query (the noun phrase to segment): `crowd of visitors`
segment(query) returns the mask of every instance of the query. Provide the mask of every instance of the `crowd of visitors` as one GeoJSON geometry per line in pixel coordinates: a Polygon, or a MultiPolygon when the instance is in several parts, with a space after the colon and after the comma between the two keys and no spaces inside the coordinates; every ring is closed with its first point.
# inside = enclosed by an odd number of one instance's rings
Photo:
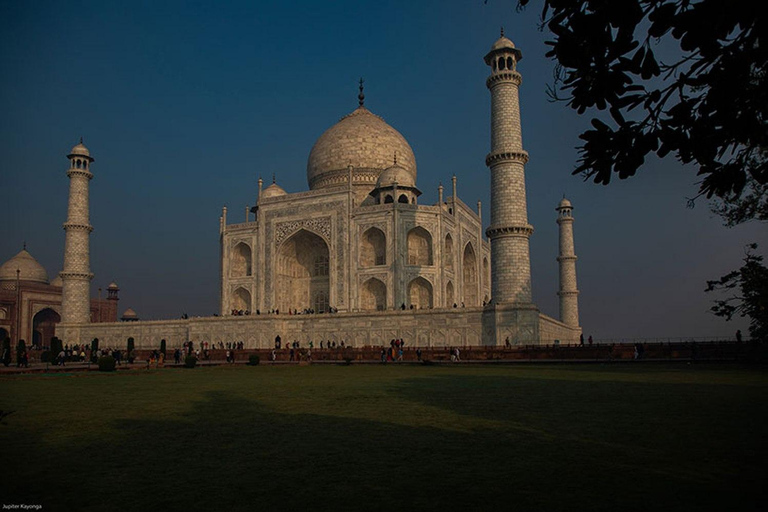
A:
{"type": "MultiPolygon", "coordinates": [[[[302,310],[296,309],[298,308],[288,309],[288,315],[304,315],[311,314],[334,313],[338,313],[338,309],[334,307],[330,306],[327,311],[317,311],[313,308],[306,308],[302,310]]],[[[258,308],[253,314],[250,310],[236,309],[231,309],[231,316],[247,316],[252,314],[261,315],[262,313],[258,308]]],[[[277,309],[271,309],[263,314],[267,314],[280,315],[280,308],[277,309]]]]}

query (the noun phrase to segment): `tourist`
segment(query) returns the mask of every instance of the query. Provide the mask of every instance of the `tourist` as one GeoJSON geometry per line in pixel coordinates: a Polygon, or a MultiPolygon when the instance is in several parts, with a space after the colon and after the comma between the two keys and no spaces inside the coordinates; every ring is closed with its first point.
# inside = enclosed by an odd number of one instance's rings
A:
{"type": "Polygon", "coordinates": [[[271,357],[271,361],[274,362],[276,361],[276,352],[274,348],[271,352],[270,357],[271,357]]]}
{"type": "Polygon", "coordinates": [[[382,363],[386,363],[387,353],[386,355],[386,351],[383,347],[381,350],[381,361],[382,363]]]}
{"type": "Polygon", "coordinates": [[[66,354],[64,350],[61,350],[58,355],[57,357],[58,365],[65,366],[65,362],[66,354]]]}
{"type": "Polygon", "coordinates": [[[418,349],[417,347],[416,353],[417,357],[417,361],[421,362],[422,361],[421,356],[422,358],[422,352],[420,346],[418,349]]]}
{"type": "Polygon", "coordinates": [[[289,353],[289,361],[294,361],[295,359],[295,348],[293,347],[291,347],[289,353]]]}
{"type": "Polygon", "coordinates": [[[736,331],[736,342],[738,343],[742,343],[742,334],[740,329],[736,331]]]}
{"type": "Polygon", "coordinates": [[[460,361],[460,350],[457,346],[455,349],[455,355],[456,361],[460,361]]]}
{"type": "Polygon", "coordinates": [[[583,334],[584,333],[580,334],[580,346],[584,347],[584,338],[583,334]]]}

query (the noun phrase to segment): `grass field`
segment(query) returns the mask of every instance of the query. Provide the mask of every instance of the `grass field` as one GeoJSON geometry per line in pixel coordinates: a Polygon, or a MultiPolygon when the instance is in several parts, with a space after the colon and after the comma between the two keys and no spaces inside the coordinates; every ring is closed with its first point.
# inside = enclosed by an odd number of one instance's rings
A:
{"type": "Polygon", "coordinates": [[[97,374],[7,376],[0,379],[0,409],[15,411],[0,425],[1,503],[42,504],[44,510],[473,510],[750,510],[765,505],[768,374],[762,369],[719,365],[648,365],[513,366],[304,366],[174,369],[97,374]]]}

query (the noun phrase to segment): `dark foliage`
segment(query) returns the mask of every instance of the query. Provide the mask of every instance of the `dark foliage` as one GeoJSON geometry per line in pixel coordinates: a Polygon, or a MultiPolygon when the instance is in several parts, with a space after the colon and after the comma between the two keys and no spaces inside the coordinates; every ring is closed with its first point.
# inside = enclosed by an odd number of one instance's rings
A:
{"type": "Polygon", "coordinates": [[[747,249],[742,267],[714,281],[708,281],[706,291],[725,291],[732,295],[726,299],[715,301],[715,305],[711,309],[716,315],[724,317],[730,321],[735,315],[750,318],[750,334],[753,340],[762,341],[768,340],[768,269],[762,264],[763,257],[752,253],[757,248],[757,244],[750,244],[747,249]]]}
{"type": "Polygon", "coordinates": [[[7,367],[11,361],[11,343],[10,338],[5,338],[2,343],[2,364],[7,367]]]}
{"type": "Polygon", "coordinates": [[[99,371],[107,372],[116,371],[116,363],[115,359],[111,356],[105,356],[98,359],[98,365],[99,371]]]}
{"type": "Polygon", "coordinates": [[[193,368],[195,367],[197,362],[197,358],[196,357],[192,355],[188,355],[184,360],[184,367],[187,368],[193,368]]]}
{"type": "Polygon", "coordinates": [[[99,345],[99,341],[97,337],[92,340],[91,347],[91,362],[97,362],[98,356],[99,345]]]}
{"type": "Polygon", "coordinates": [[[253,354],[249,356],[249,360],[248,364],[252,366],[258,365],[260,363],[260,359],[259,355],[253,354]]]}
{"type": "MultiPolygon", "coordinates": [[[[718,0],[543,0],[542,23],[553,35],[547,55],[557,61],[554,86],[549,90],[553,98],[563,100],[580,114],[597,109],[605,114],[592,119],[592,127],[579,137],[585,142],[580,148],[580,158],[574,173],[607,185],[615,173],[621,179],[633,176],[651,153],[662,157],[673,153],[682,163],[695,165],[701,178],[699,195],[719,199],[718,211],[730,225],[755,218],[765,220],[768,202],[766,185],[768,178],[768,46],[765,39],[768,28],[768,11],[752,0],[732,0],[726,3],[718,0]],[[660,41],[670,42],[680,52],[669,62],[660,62],[655,52],[660,41]]],[[[520,9],[532,1],[518,0],[520,9]]]]}
{"type": "Polygon", "coordinates": [[[129,354],[134,350],[135,346],[135,342],[133,337],[129,337],[127,340],[127,351],[129,354]]]}

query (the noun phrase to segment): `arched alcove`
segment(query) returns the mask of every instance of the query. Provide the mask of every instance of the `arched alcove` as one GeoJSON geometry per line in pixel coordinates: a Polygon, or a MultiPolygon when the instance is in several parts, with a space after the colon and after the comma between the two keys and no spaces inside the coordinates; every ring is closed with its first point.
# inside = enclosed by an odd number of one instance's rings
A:
{"type": "Polygon", "coordinates": [[[252,260],[250,247],[246,244],[241,242],[237,244],[233,250],[231,261],[231,273],[232,277],[241,277],[250,276],[252,273],[252,260]]]}
{"type": "Polygon", "coordinates": [[[452,307],[455,302],[454,295],[454,288],[453,284],[450,280],[446,286],[446,307],[452,307]]]}
{"type": "Polygon", "coordinates": [[[453,240],[450,234],[447,234],[444,243],[443,264],[446,269],[453,270],[453,240]]]}
{"type": "Polygon", "coordinates": [[[363,235],[360,244],[360,267],[368,267],[386,264],[386,235],[379,229],[371,226],[363,235]]]}
{"type": "Polygon", "coordinates": [[[474,306],[478,305],[477,266],[477,259],[471,242],[466,244],[463,255],[462,266],[464,301],[465,305],[470,306],[474,306]]]}
{"type": "Polygon", "coordinates": [[[251,295],[249,291],[241,287],[236,289],[233,295],[232,300],[232,309],[239,310],[250,310],[251,299],[251,295]]]}
{"type": "Polygon", "coordinates": [[[422,277],[417,277],[409,283],[408,288],[410,303],[415,309],[420,309],[431,308],[433,305],[433,288],[430,282],[422,277]]]}
{"type": "Polygon", "coordinates": [[[292,309],[303,310],[307,308],[313,308],[318,312],[328,311],[330,296],[330,286],[329,271],[330,267],[329,250],[325,241],[320,236],[303,229],[293,235],[283,243],[278,252],[277,273],[275,297],[275,302],[278,308],[285,311],[292,309]]]}
{"type": "Polygon", "coordinates": [[[408,265],[429,266],[433,265],[432,237],[430,233],[422,227],[418,226],[413,228],[409,231],[407,237],[408,261],[408,265]]]}
{"type": "Polygon", "coordinates": [[[362,310],[371,311],[382,311],[386,309],[386,304],[387,294],[386,286],[381,280],[374,278],[370,278],[362,285],[362,289],[360,291],[360,306],[362,310]]]}

